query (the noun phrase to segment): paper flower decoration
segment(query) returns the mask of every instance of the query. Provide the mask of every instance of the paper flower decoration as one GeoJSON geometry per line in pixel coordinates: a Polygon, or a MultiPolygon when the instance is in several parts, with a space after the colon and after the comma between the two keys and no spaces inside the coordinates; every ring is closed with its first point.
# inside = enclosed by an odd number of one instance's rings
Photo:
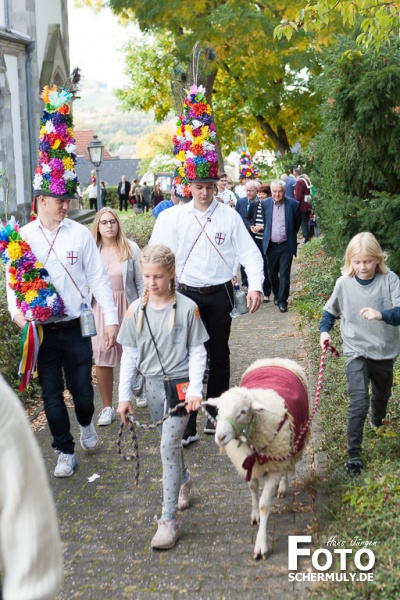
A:
{"type": "Polygon", "coordinates": [[[246,148],[241,152],[240,159],[240,175],[244,178],[249,178],[253,179],[258,177],[258,173],[254,165],[252,157],[250,153],[246,148]]]}
{"type": "Polygon", "coordinates": [[[216,180],[218,173],[218,160],[216,150],[216,128],[211,113],[211,108],[205,96],[205,87],[192,85],[184,102],[183,113],[177,121],[177,130],[173,139],[176,168],[174,175],[174,182],[181,195],[189,195],[187,186],[189,182],[197,180],[216,180]]]}
{"type": "Polygon", "coordinates": [[[51,282],[47,271],[34,255],[28,243],[23,240],[20,234],[18,224],[13,216],[10,220],[7,224],[2,224],[0,228],[0,252],[3,262],[8,266],[9,280],[8,284],[15,294],[17,306],[24,316],[35,321],[44,322],[53,317],[61,317],[66,315],[64,303],[51,282]]]}
{"type": "Polygon", "coordinates": [[[46,102],[40,124],[39,145],[39,164],[35,171],[33,182],[34,194],[38,196],[42,192],[53,196],[71,198],[75,196],[78,180],[75,170],[76,158],[75,152],[76,146],[74,137],[72,117],[70,113],[70,105],[72,94],[64,89],[60,91],[55,85],[51,89],[45,86],[40,97],[46,102]]]}

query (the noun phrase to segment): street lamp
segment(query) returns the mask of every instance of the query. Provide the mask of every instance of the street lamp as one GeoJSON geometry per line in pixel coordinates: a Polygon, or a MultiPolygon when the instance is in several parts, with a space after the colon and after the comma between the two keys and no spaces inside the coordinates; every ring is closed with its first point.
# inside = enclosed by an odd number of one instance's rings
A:
{"type": "Polygon", "coordinates": [[[99,170],[102,160],[103,156],[104,146],[100,140],[98,140],[98,136],[94,135],[92,140],[88,146],[88,150],[90,159],[96,170],[97,197],[97,203],[98,209],[101,209],[103,206],[100,187],[99,170]]]}

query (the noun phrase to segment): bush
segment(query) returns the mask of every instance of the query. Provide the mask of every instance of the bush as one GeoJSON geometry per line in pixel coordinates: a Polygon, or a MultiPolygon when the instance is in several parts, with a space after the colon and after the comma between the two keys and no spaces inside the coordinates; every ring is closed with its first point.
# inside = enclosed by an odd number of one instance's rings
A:
{"type": "Polygon", "coordinates": [[[127,218],[122,218],[121,221],[126,236],[136,242],[139,246],[141,248],[148,244],[155,223],[155,219],[150,210],[150,212],[137,215],[132,215],[127,218]]]}
{"type": "Polygon", "coordinates": [[[108,186],[107,189],[106,205],[118,211],[119,207],[118,186],[108,186]]]}
{"type": "MultiPolygon", "coordinates": [[[[396,240],[400,189],[400,165],[398,159],[400,152],[400,56],[399,44],[395,39],[391,46],[382,46],[379,52],[362,55],[353,41],[342,37],[337,47],[328,50],[324,73],[321,79],[321,89],[326,100],[322,108],[323,124],[320,132],[311,145],[314,158],[313,182],[317,190],[316,208],[319,218],[319,223],[329,253],[341,258],[350,239],[359,231],[368,230],[377,236],[383,246],[393,248],[396,240]],[[386,211],[380,209],[380,202],[386,206],[386,211]]],[[[399,264],[392,249],[393,266],[399,264]]]]}

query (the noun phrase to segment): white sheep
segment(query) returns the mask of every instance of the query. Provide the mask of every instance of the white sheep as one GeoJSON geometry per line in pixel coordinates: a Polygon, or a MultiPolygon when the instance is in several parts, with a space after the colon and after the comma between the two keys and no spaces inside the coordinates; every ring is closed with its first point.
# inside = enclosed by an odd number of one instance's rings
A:
{"type": "Polygon", "coordinates": [[[216,443],[225,449],[228,456],[241,475],[248,481],[252,499],[251,524],[259,524],[253,555],[254,559],[266,559],[268,551],[267,538],[267,523],[273,495],[278,487],[278,497],[285,497],[288,486],[288,471],[300,457],[305,435],[299,447],[299,451],[288,457],[294,448],[293,444],[298,435],[307,423],[309,406],[307,381],[304,369],[293,360],[276,358],[257,360],[244,373],[239,387],[235,387],[222,394],[220,398],[207,400],[206,405],[218,407],[218,418],[215,436],[216,443]],[[285,458],[285,460],[269,460],[263,462],[266,456],[285,458]],[[261,497],[259,497],[259,480],[263,480],[261,497]]]}

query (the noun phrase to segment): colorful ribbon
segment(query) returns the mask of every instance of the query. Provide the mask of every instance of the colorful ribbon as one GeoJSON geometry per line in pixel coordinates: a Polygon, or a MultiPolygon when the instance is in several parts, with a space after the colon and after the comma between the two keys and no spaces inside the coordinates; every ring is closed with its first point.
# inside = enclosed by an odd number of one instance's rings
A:
{"type": "Polygon", "coordinates": [[[23,330],[20,346],[21,357],[18,372],[22,377],[22,379],[19,391],[23,391],[30,383],[33,378],[37,377],[37,373],[36,364],[40,345],[43,339],[43,327],[31,321],[27,322],[23,330]]]}

